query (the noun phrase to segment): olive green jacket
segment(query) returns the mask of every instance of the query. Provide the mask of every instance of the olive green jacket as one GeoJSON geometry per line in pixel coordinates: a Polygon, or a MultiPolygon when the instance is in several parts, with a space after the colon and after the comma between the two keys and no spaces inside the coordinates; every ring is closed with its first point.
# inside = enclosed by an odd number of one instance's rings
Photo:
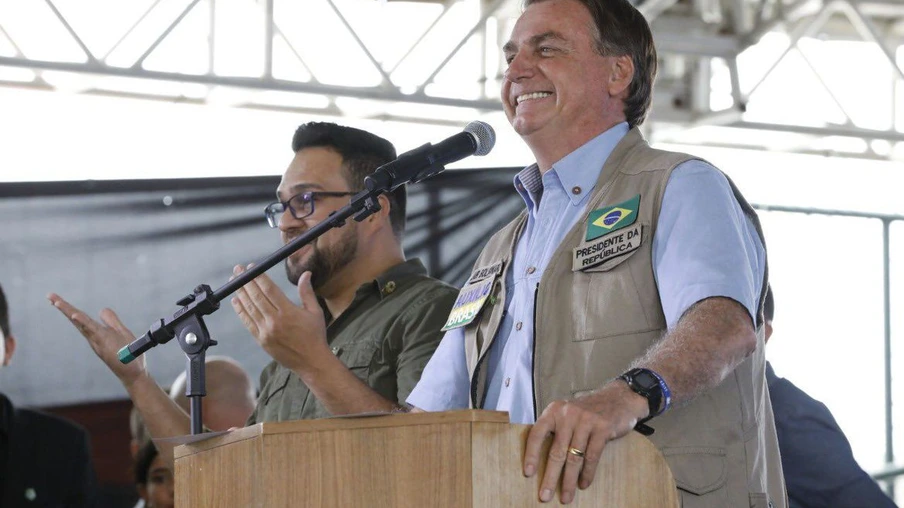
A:
{"type": "MultiPolygon", "coordinates": [[[[441,329],[457,295],[456,289],[440,281],[428,277],[422,263],[415,259],[395,266],[371,282],[360,287],[348,309],[331,323],[328,315],[327,339],[332,350],[353,373],[383,397],[394,402],[403,402],[418,381],[424,368],[443,336],[441,329]]],[[[261,392],[255,409],[248,421],[249,425],[259,422],[321,418],[331,415],[298,376],[274,361],[265,368],[261,375],[261,392]]]]}

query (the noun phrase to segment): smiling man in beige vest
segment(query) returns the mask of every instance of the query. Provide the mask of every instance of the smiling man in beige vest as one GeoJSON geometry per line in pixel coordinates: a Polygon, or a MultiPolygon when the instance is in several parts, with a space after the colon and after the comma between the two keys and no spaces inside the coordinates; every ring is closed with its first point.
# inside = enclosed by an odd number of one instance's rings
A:
{"type": "Polygon", "coordinates": [[[647,115],[657,61],[649,25],[627,0],[529,0],[504,49],[508,66],[502,86],[502,103],[511,124],[532,150],[537,162],[521,171],[514,182],[528,209],[488,242],[443,329],[448,331],[407,402],[417,409],[434,411],[468,406],[509,411],[513,423],[536,423],[529,436],[523,464],[525,476],[535,475],[542,460],[548,464],[539,493],[540,500],[550,501],[559,482],[564,504],[573,501],[576,489],[591,485],[605,444],[636,430],[647,434],[665,455],[677,482],[684,507],[785,507],[786,500],[771,408],[764,381],[762,306],[767,271],[765,246],[755,213],[723,173],[693,156],[650,149],[637,128],[647,115]],[[540,457],[540,445],[549,435],[554,435],[548,457],[540,457]]]}

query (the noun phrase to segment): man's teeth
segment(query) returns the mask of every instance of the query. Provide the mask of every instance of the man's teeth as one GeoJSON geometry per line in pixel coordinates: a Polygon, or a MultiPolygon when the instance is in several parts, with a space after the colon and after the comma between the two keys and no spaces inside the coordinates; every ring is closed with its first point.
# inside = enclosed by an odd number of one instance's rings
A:
{"type": "Polygon", "coordinates": [[[516,98],[516,103],[519,104],[524,101],[529,100],[544,98],[552,95],[552,93],[548,92],[534,92],[530,93],[521,95],[516,98]]]}

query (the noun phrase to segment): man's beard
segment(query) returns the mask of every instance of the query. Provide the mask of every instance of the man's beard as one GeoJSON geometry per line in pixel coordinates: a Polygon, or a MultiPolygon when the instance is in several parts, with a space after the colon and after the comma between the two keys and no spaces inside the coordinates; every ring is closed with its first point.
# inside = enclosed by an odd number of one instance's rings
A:
{"type": "Polygon", "coordinates": [[[310,271],[312,288],[316,291],[329,281],[335,274],[353,261],[356,256],[358,244],[357,237],[354,225],[347,225],[344,230],[339,230],[343,233],[336,243],[321,250],[315,241],[312,245],[311,253],[307,260],[300,263],[293,264],[290,257],[286,259],[285,266],[288,279],[293,285],[297,285],[302,274],[306,271],[310,271]]]}

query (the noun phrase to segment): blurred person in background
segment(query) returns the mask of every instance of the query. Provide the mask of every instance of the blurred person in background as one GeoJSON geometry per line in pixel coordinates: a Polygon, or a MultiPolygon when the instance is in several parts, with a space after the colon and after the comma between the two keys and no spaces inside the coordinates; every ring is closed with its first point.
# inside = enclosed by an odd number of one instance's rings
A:
{"type": "MultiPolygon", "coordinates": [[[[776,375],[771,365],[767,362],[766,377],[773,408],[785,480],[791,508],[895,508],[895,503],[885,495],[878,485],[856,462],[849,442],[827,407],[804,392],[789,381],[776,375]]],[[[764,305],[765,323],[765,337],[768,342],[773,333],[774,295],[770,284],[764,305]]]]}
{"type": "MultiPolygon", "coordinates": [[[[16,407],[0,390],[0,507],[7,508],[30,507],[92,507],[97,505],[97,484],[91,454],[89,436],[83,428],[63,418],[37,411],[16,407]]],[[[8,366],[18,345],[10,327],[9,308],[3,289],[0,285],[0,368],[8,366]]]]}
{"type": "Polygon", "coordinates": [[[141,418],[140,412],[133,406],[130,411],[129,422],[131,439],[130,444],[130,454],[133,460],[134,460],[143,445],[150,440],[150,436],[141,418]]]}
{"type": "MultiPolygon", "coordinates": [[[[248,418],[255,408],[257,397],[252,379],[236,360],[223,356],[209,356],[205,362],[205,382],[206,394],[202,399],[202,417],[204,426],[213,431],[223,431],[231,428],[244,426],[248,418]]],[[[190,413],[190,402],[185,393],[186,385],[186,375],[184,371],[170,384],[169,395],[186,413],[190,413]]]]}
{"type": "MultiPolygon", "coordinates": [[[[131,439],[130,444],[130,454],[133,464],[137,459],[139,452],[150,442],[151,438],[142,420],[141,415],[137,408],[133,406],[130,411],[129,423],[131,439]]],[[[133,508],[145,508],[145,500],[139,495],[138,500],[134,502],[133,508]]]]}
{"type": "Polygon", "coordinates": [[[153,443],[149,441],[145,443],[139,451],[135,459],[134,469],[136,485],[145,508],[172,508],[174,504],[174,483],[173,470],[159,454],[153,443]]]}

